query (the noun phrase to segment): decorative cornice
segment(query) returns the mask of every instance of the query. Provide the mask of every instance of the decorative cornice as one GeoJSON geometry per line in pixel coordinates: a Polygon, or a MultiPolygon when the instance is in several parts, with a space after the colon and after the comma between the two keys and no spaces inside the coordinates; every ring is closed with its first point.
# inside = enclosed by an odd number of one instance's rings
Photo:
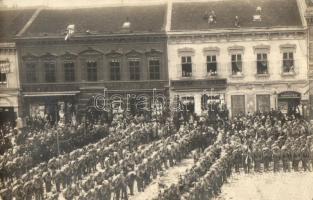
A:
{"type": "Polygon", "coordinates": [[[270,49],[270,45],[266,45],[260,44],[262,45],[257,45],[253,47],[254,53],[263,52],[269,53],[270,49]]]}
{"type": "Polygon", "coordinates": [[[219,55],[220,49],[219,47],[207,47],[203,49],[203,52],[206,56],[206,54],[215,54],[219,55]]]}
{"type": "Polygon", "coordinates": [[[217,31],[199,31],[177,32],[168,32],[168,43],[172,44],[175,43],[193,43],[199,41],[202,43],[209,43],[223,41],[229,42],[236,41],[266,40],[279,39],[290,39],[291,37],[295,39],[301,39],[305,40],[307,32],[304,28],[299,29],[287,29],[283,31],[281,30],[259,30],[255,29],[254,31],[241,32],[217,31]]]}
{"type": "Polygon", "coordinates": [[[85,41],[89,43],[94,42],[98,43],[99,42],[108,42],[106,41],[115,42],[123,42],[140,41],[144,42],[163,41],[167,38],[167,37],[164,31],[163,33],[141,33],[123,34],[119,34],[87,35],[77,36],[73,37],[68,41],[64,41],[64,36],[54,36],[36,37],[38,36],[30,37],[16,37],[15,39],[17,43],[24,43],[55,44],[65,44],[84,43],[85,41]]]}
{"type": "Polygon", "coordinates": [[[87,49],[80,52],[79,55],[88,55],[86,56],[91,55],[103,55],[103,52],[99,50],[95,49],[91,47],[88,47],[87,49]]]}
{"type": "Polygon", "coordinates": [[[246,47],[242,46],[235,45],[233,46],[228,47],[228,51],[231,52],[235,52],[233,51],[239,52],[237,51],[244,52],[245,48],[246,47]]]}
{"type": "Polygon", "coordinates": [[[190,54],[194,55],[195,54],[195,50],[193,48],[183,47],[185,48],[181,48],[177,50],[179,55],[184,54],[190,54]]]}
{"type": "Polygon", "coordinates": [[[159,55],[163,53],[162,51],[154,49],[149,49],[151,50],[146,50],[145,54],[149,56],[154,55],[159,55]]]}
{"type": "Polygon", "coordinates": [[[58,56],[55,54],[53,54],[49,52],[48,52],[44,54],[39,57],[46,60],[51,60],[56,58],[58,56]]]}
{"type": "Polygon", "coordinates": [[[133,49],[129,51],[124,54],[128,57],[137,56],[143,54],[143,52],[133,49]]]}
{"type": "Polygon", "coordinates": [[[117,50],[112,50],[108,52],[105,54],[107,57],[119,57],[123,56],[123,53],[117,50]]]}
{"type": "Polygon", "coordinates": [[[66,50],[65,54],[61,55],[60,57],[65,60],[71,60],[76,59],[78,55],[74,53],[67,51],[66,50]]]}
{"type": "Polygon", "coordinates": [[[40,57],[38,55],[32,54],[28,52],[27,54],[22,56],[23,60],[36,60],[40,57]]]}
{"type": "Polygon", "coordinates": [[[282,52],[286,51],[290,51],[295,52],[296,50],[296,45],[294,44],[285,44],[278,46],[280,47],[280,51],[282,52]]]}

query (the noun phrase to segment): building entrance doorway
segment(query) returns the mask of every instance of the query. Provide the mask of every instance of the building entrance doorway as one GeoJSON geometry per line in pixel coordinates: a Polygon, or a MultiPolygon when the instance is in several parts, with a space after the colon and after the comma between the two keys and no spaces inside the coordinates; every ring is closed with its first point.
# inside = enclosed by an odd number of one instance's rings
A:
{"type": "Polygon", "coordinates": [[[278,107],[281,112],[288,115],[302,115],[303,112],[300,103],[301,98],[301,94],[297,92],[290,91],[286,91],[278,94],[278,107]]]}

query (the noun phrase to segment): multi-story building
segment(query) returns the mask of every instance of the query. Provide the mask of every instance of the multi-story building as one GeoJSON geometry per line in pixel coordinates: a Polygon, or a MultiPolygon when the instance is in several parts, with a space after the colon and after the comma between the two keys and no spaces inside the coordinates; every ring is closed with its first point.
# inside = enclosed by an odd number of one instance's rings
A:
{"type": "Polygon", "coordinates": [[[20,9],[7,9],[3,7],[0,11],[0,22],[1,26],[0,35],[0,125],[2,122],[9,121],[14,122],[17,116],[19,116],[20,112],[19,87],[19,81],[18,64],[17,53],[15,44],[14,39],[15,35],[21,32],[33,15],[35,11],[34,9],[18,10],[20,9]]]}
{"type": "Polygon", "coordinates": [[[17,47],[19,52],[22,96],[23,96],[24,114],[47,114],[55,117],[56,108],[61,106],[66,110],[70,107],[79,110],[84,110],[88,104],[102,94],[113,103],[116,110],[126,106],[121,106],[122,102],[128,101],[130,97],[136,100],[144,101],[145,107],[154,95],[167,93],[168,83],[167,56],[167,48],[165,29],[167,5],[163,4],[148,6],[130,6],[65,9],[42,9],[24,32],[17,39],[17,47]]]}
{"type": "Polygon", "coordinates": [[[226,105],[230,112],[231,116],[241,113],[260,111],[267,111],[278,108],[284,112],[299,112],[305,114],[308,109],[308,84],[307,73],[308,69],[307,54],[307,37],[305,20],[300,8],[300,1],[294,0],[257,0],[253,1],[235,0],[196,2],[189,3],[183,2],[176,2],[169,5],[171,19],[168,25],[168,62],[171,99],[178,96],[186,107],[199,114],[207,110],[209,105],[222,103],[226,105]]]}
{"type": "Polygon", "coordinates": [[[309,88],[310,104],[310,118],[312,121],[313,117],[313,2],[309,0],[306,0],[306,6],[304,6],[305,12],[305,16],[307,21],[308,31],[308,70],[309,88]]]}

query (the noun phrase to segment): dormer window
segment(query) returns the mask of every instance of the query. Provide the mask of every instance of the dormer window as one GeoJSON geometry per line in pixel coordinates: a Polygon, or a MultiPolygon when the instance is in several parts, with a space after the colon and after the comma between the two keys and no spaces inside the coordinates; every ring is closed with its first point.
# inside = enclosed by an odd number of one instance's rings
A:
{"type": "Polygon", "coordinates": [[[212,10],[210,14],[208,16],[208,24],[214,24],[218,21],[216,21],[216,16],[215,11],[212,10]]]}
{"type": "Polygon", "coordinates": [[[240,28],[240,21],[238,16],[235,16],[235,20],[234,25],[236,28],[240,28]]]}
{"type": "Polygon", "coordinates": [[[71,24],[67,26],[66,37],[65,35],[65,40],[67,40],[71,38],[75,31],[75,25],[73,24],[71,24]]]}
{"type": "Polygon", "coordinates": [[[257,14],[253,15],[253,21],[261,21],[261,13],[262,9],[259,5],[256,9],[256,13],[257,14]]]}
{"type": "Polygon", "coordinates": [[[131,22],[130,22],[128,17],[127,17],[125,22],[123,23],[122,28],[125,29],[129,29],[131,25],[131,22]]]}

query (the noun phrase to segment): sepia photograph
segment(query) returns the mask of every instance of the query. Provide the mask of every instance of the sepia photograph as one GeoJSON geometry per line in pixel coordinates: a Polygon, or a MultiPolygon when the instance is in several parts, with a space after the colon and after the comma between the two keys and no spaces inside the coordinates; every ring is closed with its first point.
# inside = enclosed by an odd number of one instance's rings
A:
{"type": "Polygon", "coordinates": [[[313,0],[0,0],[0,200],[313,200],[313,0]]]}

